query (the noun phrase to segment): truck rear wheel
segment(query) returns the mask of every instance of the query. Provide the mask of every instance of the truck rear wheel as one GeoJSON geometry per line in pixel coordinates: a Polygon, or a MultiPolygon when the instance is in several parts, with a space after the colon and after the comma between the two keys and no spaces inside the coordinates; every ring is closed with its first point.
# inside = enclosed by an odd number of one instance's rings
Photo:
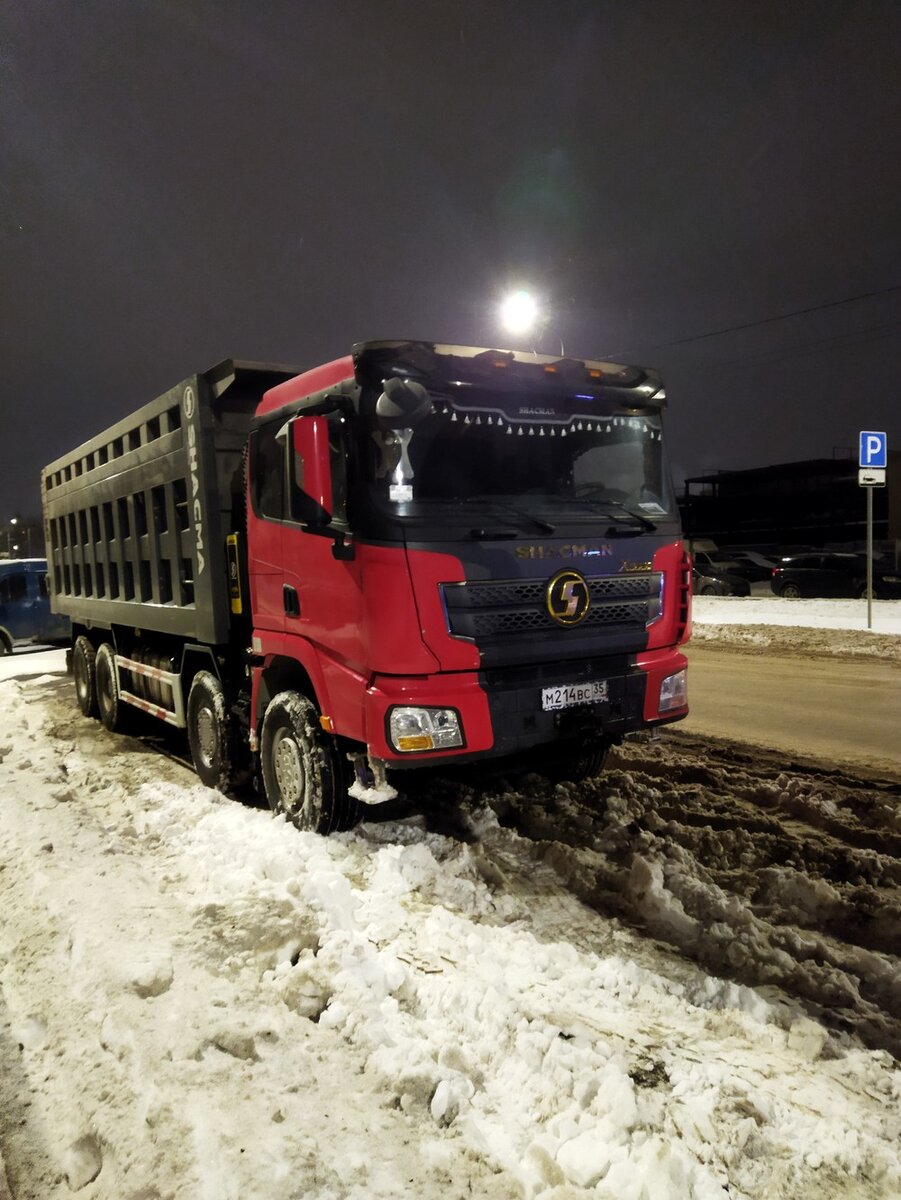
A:
{"type": "Polygon", "coordinates": [[[188,695],[186,719],[188,739],[195,771],[205,785],[227,793],[238,783],[236,765],[238,746],[233,722],[230,716],[222,683],[209,671],[200,671],[195,676],[188,695]]]}
{"type": "Polygon", "coordinates": [[[267,799],[273,812],[285,814],[299,830],[325,834],[352,827],[359,820],[359,805],[346,793],[351,777],[348,763],[339,752],[335,739],[321,730],[315,707],[307,698],[296,692],[284,692],[277,695],[268,706],[263,722],[260,750],[263,777],[267,799]]]}
{"type": "Polygon", "coordinates": [[[82,714],[88,717],[97,718],[98,712],[96,681],[96,652],[90,641],[83,635],[76,639],[72,654],[72,670],[77,702],[82,714]]]}
{"type": "Polygon", "coordinates": [[[12,643],[2,631],[0,631],[0,656],[10,655],[13,651],[12,643]]]}
{"type": "Polygon", "coordinates": [[[111,732],[122,731],[125,716],[120,698],[114,659],[115,652],[111,644],[103,643],[97,651],[95,661],[95,685],[98,710],[101,723],[111,732]]]}

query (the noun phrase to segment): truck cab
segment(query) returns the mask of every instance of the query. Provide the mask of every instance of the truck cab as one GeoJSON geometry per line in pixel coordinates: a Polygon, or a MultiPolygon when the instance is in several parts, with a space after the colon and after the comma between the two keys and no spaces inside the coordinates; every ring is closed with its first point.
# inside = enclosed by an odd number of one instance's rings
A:
{"type": "Polygon", "coordinates": [[[690,583],[663,440],[664,389],[657,373],[640,368],[475,348],[404,342],[358,343],[352,355],[276,386],[263,397],[250,439],[247,541],[255,656],[253,712],[258,719],[299,662],[326,728],[365,749],[371,766],[398,769],[543,751],[543,762],[599,763],[605,748],[629,732],[682,718],[687,711],[684,658],[678,647],[688,636],[690,583]]]}
{"type": "Polygon", "coordinates": [[[0,654],[12,653],[14,646],[21,643],[65,643],[70,635],[68,618],[54,614],[51,610],[47,576],[47,560],[35,558],[31,559],[0,560],[0,654]]]}

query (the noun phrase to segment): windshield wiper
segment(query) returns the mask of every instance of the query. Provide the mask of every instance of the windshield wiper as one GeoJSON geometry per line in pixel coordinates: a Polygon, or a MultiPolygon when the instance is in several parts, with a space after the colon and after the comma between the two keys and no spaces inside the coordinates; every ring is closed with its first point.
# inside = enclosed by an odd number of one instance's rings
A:
{"type": "Polygon", "coordinates": [[[506,503],[498,502],[493,502],[495,507],[503,509],[513,514],[521,520],[525,520],[530,522],[541,531],[549,535],[555,534],[556,530],[555,525],[529,512],[520,509],[506,503]]]}
{"type": "Polygon", "coordinates": [[[473,539],[480,540],[496,540],[513,539],[518,536],[518,531],[510,529],[497,529],[482,527],[470,529],[470,535],[473,539]]]}
{"type": "MultiPolygon", "coordinates": [[[[645,529],[649,531],[654,531],[657,527],[656,523],[640,513],[620,502],[615,502],[606,501],[605,506],[612,506],[620,510],[626,516],[637,522],[645,529]]],[[[620,514],[604,514],[616,518],[620,514]]]]}
{"type": "Polygon", "coordinates": [[[617,509],[619,512],[610,512],[604,511],[599,514],[609,519],[622,521],[628,518],[637,523],[644,529],[648,531],[656,531],[657,525],[647,517],[621,502],[602,495],[593,498],[588,493],[575,496],[576,501],[590,506],[598,510],[617,509]]]}

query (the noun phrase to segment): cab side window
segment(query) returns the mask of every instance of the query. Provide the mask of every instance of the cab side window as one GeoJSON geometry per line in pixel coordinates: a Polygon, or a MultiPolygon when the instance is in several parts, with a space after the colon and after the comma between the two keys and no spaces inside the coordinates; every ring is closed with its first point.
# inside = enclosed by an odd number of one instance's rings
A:
{"type": "Polygon", "coordinates": [[[285,456],[284,440],[277,440],[277,435],[286,422],[281,418],[260,427],[253,436],[251,458],[253,484],[252,491],[253,504],[257,515],[282,521],[285,517],[285,456]]]}
{"type": "Polygon", "coordinates": [[[333,519],[340,524],[345,524],[347,520],[347,503],[348,481],[347,475],[348,441],[345,431],[344,418],[337,414],[330,414],[328,418],[330,460],[333,502],[333,519]]]}
{"type": "Polygon", "coordinates": [[[24,573],[12,573],[0,577],[0,602],[6,603],[19,601],[25,598],[27,594],[27,581],[24,573]]]}

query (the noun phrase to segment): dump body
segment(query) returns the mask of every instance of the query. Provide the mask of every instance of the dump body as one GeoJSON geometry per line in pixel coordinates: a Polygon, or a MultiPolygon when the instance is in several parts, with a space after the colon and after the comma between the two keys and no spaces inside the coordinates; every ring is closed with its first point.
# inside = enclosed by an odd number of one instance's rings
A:
{"type": "Polygon", "coordinates": [[[290,369],[228,360],[205,372],[192,376],[50,465],[42,473],[45,530],[53,609],[86,626],[129,626],[216,646],[227,642],[232,618],[227,578],[226,535],[243,524],[244,453],[248,431],[262,391],[296,373],[290,369]]]}

